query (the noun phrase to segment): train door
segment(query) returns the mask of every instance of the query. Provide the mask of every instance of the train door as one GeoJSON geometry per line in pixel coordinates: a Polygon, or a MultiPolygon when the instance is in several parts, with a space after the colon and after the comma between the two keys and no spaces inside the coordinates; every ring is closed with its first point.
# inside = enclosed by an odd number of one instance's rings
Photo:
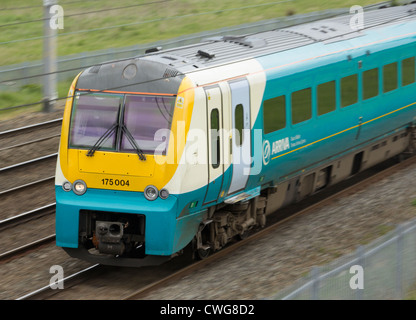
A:
{"type": "Polygon", "coordinates": [[[239,191],[245,188],[250,173],[251,161],[251,145],[250,122],[250,101],[249,84],[247,79],[241,79],[243,80],[234,81],[229,83],[231,91],[231,113],[233,134],[232,145],[232,175],[230,187],[227,194],[230,194],[239,191]]]}
{"type": "Polygon", "coordinates": [[[207,114],[208,124],[207,128],[208,148],[208,178],[209,176],[207,192],[205,197],[204,204],[216,201],[218,198],[222,187],[223,179],[223,152],[222,145],[224,140],[223,133],[223,115],[222,96],[220,88],[218,86],[205,89],[207,102],[207,114]]]}

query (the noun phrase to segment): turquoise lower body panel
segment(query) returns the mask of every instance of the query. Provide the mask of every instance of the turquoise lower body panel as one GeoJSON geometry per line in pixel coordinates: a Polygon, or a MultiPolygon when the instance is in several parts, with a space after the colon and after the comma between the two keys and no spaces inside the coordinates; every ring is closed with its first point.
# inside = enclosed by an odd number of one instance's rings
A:
{"type": "Polygon", "coordinates": [[[178,245],[177,234],[183,233],[182,227],[188,227],[195,224],[197,229],[198,222],[191,223],[195,214],[188,217],[184,217],[181,222],[177,223],[177,198],[171,194],[167,199],[163,200],[159,198],[153,201],[149,201],[144,197],[143,193],[137,192],[114,191],[108,190],[90,189],[82,196],[75,195],[72,191],[66,192],[59,186],[55,186],[56,200],[56,245],[69,248],[78,248],[79,230],[79,220],[80,210],[89,210],[138,214],[145,215],[145,242],[146,254],[153,255],[170,255],[181,249],[178,245]]]}

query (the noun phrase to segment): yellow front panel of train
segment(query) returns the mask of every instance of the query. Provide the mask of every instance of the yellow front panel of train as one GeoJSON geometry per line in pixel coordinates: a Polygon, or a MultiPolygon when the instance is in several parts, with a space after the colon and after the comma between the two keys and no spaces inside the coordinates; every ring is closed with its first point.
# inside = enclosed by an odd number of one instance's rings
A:
{"type": "MultiPolygon", "coordinates": [[[[140,160],[137,154],[131,154],[112,152],[95,152],[93,157],[87,157],[88,150],[79,150],[78,152],[79,172],[84,173],[91,173],[123,175],[142,177],[149,177],[153,176],[155,164],[152,158],[145,161],[140,160]]],[[[147,159],[151,157],[146,154],[147,159]]]]}

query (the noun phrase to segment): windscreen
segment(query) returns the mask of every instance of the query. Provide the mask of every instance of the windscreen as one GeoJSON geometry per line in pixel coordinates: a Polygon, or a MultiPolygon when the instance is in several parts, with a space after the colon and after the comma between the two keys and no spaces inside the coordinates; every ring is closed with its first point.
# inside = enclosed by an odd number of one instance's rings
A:
{"type": "MultiPolygon", "coordinates": [[[[141,149],[145,152],[155,152],[159,154],[165,154],[168,143],[175,101],[175,97],[151,96],[141,96],[127,95],[125,99],[124,120],[125,125],[141,149]]],[[[121,150],[128,151],[133,150],[132,146],[125,135],[122,136],[121,150]]]]}
{"type": "Polygon", "coordinates": [[[74,99],[70,131],[70,148],[91,148],[107,133],[109,138],[99,145],[99,149],[114,150],[124,152],[137,152],[135,142],[138,148],[146,153],[166,154],[169,139],[173,113],[176,98],[172,96],[119,95],[103,93],[85,94],[77,93],[74,99]],[[127,131],[134,140],[127,138],[127,131]],[[116,128],[110,134],[106,131],[116,128]]]}
{"type": "MultiPolygon", "coordinates": [[[[123,95],[97,94],[78,94],[74,97],[74,103],[70,131],[70,147],[92,147],[108,129],[118,122],[119,109],[122,102],[123,95]]],[[[101,146],[102,148],[111,149],[115,149],[116,134],[115,130],[101,146]]]]}

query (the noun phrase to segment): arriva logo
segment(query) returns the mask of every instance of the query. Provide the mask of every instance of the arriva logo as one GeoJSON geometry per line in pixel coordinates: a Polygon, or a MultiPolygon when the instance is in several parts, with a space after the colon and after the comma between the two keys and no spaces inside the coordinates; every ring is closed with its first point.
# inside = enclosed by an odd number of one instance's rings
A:
{"type": "Polygon", "coordinates": [[[274,142],[273,143],[272,153],[273,155],[286,150],[290,148],[289,138],[285,138],[274,142]]]}
{"type": "Polygon", "coordinates": [[[271,153],[270,142],[267,140],[266,139],[263,143],[263,161],[264,165],[267,165],[270,161],[271,153]]]}
{"type": "Polygon", "coordinates": [[[263,143],[263,161],[264,165],[268,165],[270,161],[272,156],[291,148],[290,144],[289,139],[287,137],[273,142],[272,146],[269,141],[265,140],[263,143]]]}

